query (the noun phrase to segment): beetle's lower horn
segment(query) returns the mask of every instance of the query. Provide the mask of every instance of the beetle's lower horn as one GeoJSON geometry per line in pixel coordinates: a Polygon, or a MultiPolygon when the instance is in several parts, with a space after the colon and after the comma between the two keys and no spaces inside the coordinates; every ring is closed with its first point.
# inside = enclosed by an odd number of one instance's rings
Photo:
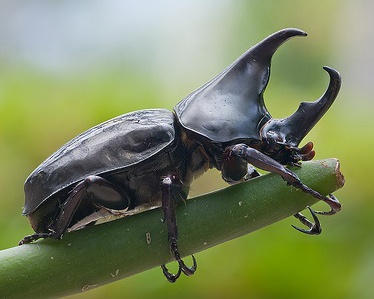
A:
{"type": "Polygon", "coordinates": [[[284,142],[292,146],[298,146],[301,141],[321,118],[331,106],[339,92],[341,84],[341,78],[339,72],[329,67],[325,66],[324,68],[328,73],[330,77],[330,82],[328,87],[324,94],[317,100],[313,102],[302,102],[296,112],[287,118],[270,120],[263,128],[263,135],[269,134],[278,136],[284,142]]]}

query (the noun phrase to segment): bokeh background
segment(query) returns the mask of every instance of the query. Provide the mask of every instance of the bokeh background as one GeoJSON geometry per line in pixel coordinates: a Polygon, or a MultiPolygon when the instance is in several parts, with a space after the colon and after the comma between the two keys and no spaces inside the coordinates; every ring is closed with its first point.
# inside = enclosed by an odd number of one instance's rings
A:
{"type": "MultiPolygon", "coordinates": [[[[346,180],[345,188],[335,193],[343,204],[343,211],[332,217],[321,217],[324,231],[318,238],[303,235],[291,229],[289,225],[298,221],[290,218],[265,229],[197,254],[199,269],[193,277],[183,277],[175,284],[167,283],[159,268],[69,298],[289,298],[374,298],[373,175],[373,109],[374,79],[373,68],[374,22],[372,18],[374,2],[366,0],[301,1],[293,0],[271,1],[196,1],[112,1],[26,1],[1,1],[0,24],[0,249],[12,247],[25,235],[31,233],[27,220],[21,213],[24,200],[23,183],[28,174],[43,160],[65,142],[92,126],[117,115],[137,109],[164,107],[171,109],[178,101],[222,70],[248,48],[275,31],[287,27],[296,27],[309,32],[308,38],[294,38],[280,48],[273,59],[271,80],[265,95],[266,104],[274,117],[283,117],[292,113],[301,101],[313,101],[322,94],[328,83],[328,77],[321,67],[326,64],[340,70],[344,85],[336,102],[305,140],[314,142],[318,158],[336,157],[340,159],[346,180]]],[[[225,186],[217,172],[211,171],[193,185],[192,196],[225,186]]]]}

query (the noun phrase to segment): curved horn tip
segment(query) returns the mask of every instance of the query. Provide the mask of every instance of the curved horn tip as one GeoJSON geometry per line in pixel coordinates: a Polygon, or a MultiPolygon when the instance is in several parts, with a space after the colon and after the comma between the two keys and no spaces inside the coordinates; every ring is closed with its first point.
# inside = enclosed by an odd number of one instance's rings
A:
{"type": "Polygon", "coordinates": [[[292,28],[285,28],[274,33],[270,35],[251,48],[246,52],[244,56],[247,54],[251,54],[251,57],[256,57],[258,61],[263,62],[269,63],[269,61],[277,49],[286,41],[291,38],[295,36],[305,36],[308,34],[300,29],[292,28]]]}
{"type": "Polygon", "coordinates": [[[342,80],[341,81],[341,76],[339,72],[332,68],[327,66],[324,66],[323,69],[329,74],[330,78],[329,90],[331,88],[335,93],[335,97],[336,97],[340,89],[342,80]]]}
{"type": "Polygon", "coordinates": [[[296,28],[286,28],[277,32],[280,33],[286,33],[292,35],[290,36],[295,36],[297,35],[302,36],[306,36],[308,35],[307,32],[304,31],[296,28]]]}
{"type": "Polygon", "coordinates": [[[336,78],[340,80],[341,76],[339,72],[336,70],[328,66],[324,66],[323,69],[327,72],[328,72],[330,76],[336,78]]]}

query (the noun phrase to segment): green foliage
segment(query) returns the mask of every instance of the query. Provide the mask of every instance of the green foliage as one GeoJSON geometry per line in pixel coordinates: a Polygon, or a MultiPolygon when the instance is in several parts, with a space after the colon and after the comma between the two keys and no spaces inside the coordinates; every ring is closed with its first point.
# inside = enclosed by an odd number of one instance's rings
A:
{"type": "MultiPolygon", "coordinates": [[[[276,1],[233,1],[225,11],[225,18],[220,17],[212,31],[220,38],[211,46],[205,23],[196,32],[189,28],[164,28],[166,32],[177,31],[181,39],[157,41],[168,46],[168,64],[159,72],[150,72],[147,63],[135,65],[122,62],[115,66],[92,65],[86,70],[55,73],[25,65],[15,52],[13,61],[0,60],[0,250],[15,246],[21,238],[32,231],[21,213],[24,199],[23,183],[28,174],[44,159],[64,143],[84,130],[104,120],[129,111],[151,107],[172,108],[177,101],[223,68],[248,47],[268,34],[285,27],[297,27],[308,32],[310,37],[293,40],[281,47],[274,57],[271,81],[265,95],[266,103],[273,116],[282,117],[293,112],[301,100],[308,101],[317,99],[327,85],[327,78],[321,67],[326,63],[342,72],[343,88],[336,102],[305,140],[314,142],[318,158],[339,157],[346,180],[346,186],[335,194],[343,203],[343,210],[333,217],[322,217],[323,233],[317,237],[304,236],[291,230],[290,225],[294,220],[286,220],[257,232],[197,254],[200,268],[194,277],[183,277],[174,285],[166,283],[157,268],[71,298],[156,298],[160,297],[197,298],[339,298],[373,298],[372,278],[374,274],[372,223],[374,205],[371,181],[374,162],[371,153],[374,143],[373,132],[373,87],[361,90],[353,83],[371,79],[372,75],[360,72],[371,62],[359,48],[369,44],[364,31],[353,31],[357,28],[372,28],[372,23],[366,25],[356,9],[362,7],[361,2],[338,1],[304,2],[294,0],[276,1]],[[185,40],[186,35],[196,36],[195,52],[189,49],[178,55],[174,49],[185,40]],[[360,77],[356,78],[351,68],[360,58],[366,61],[359,64],[360,77]],[[189,52],[200,53],[198,57],[189,57],[187,72],[184,58],[189,52]],[[213,55],[217,52],[222,53],[217,57],[213,55]]],[[[196,195],[225,186],[216,171],[210,171],[192,185],[192,193],[196,195]]],[[[216,18],[214,10],[200,11],[200,4],[196,8],[209,22],[216,18]]],[[[178,21],[191,18],[180,11],[171,11],[178,21]]],[[[152,61],[154,52],[148,51],[147,62],[152,61]]],[[[16,16],[11,16],[13,21],[22,18],[22,11],[16,16]]],[[[152,46],[145,40],[147,51],[152,46]]],[[[0,33],[7,29],[3,25],[0,33]]],[[[127,16],[132,12],[123,12],[127,16]]]]}

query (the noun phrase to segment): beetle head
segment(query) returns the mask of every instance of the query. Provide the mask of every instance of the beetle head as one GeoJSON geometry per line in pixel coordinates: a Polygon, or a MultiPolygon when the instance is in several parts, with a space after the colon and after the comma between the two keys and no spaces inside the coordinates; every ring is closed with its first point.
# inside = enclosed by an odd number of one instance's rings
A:
{"type": "MultiPolygon", "coordinates": [[[[299,154],[299,160],[308,160],[313,158],[312,144],[309,143],[299,150],[297,147],[301,141],[321,118],[330,107],[337,96],[340,89],[341,83],[340,74],[335,70],[325,66],[324,68],[328,73],[330,77],[330,82],[328,87],[324,94],[317,100],[313,102],[302,102],[296,112],[287,118],[277,119],[270,119],[262,128],[261,135],[264,146],[264,151],[270,153],[269,151],[277,151],[279,155],[288,153],[298,159],[298,154],[294,151],[301,153],[301,157],[299,154]]],[[[287,160],[289,158],[285,157],[283,158],[287,160]]],[[[278,161],[283,159],[278,158],[278,161]]]]}
{"type": "Polygon", "coordinates": [[[306,36],[305,32],[297,29],[289,28],[277,32],[269,36],[247,51],[226,69],[214,78],[192,93],[176,105],[174,109],[177,119],[184,128],[205,137],[214,142],[221,143],[232,143],[239,140],[261,148],[261,150],[279,161],[292,162],[296,160],[310,159],[313,154],[311,142],[301,149],[297,148],[300,142],[330,107],[339,92],[340,84],[340,77],[339,73],[328,67],[323,68],[330,74],[330,83],[324,95],[318,101],[307,103],[303,102],[295,113],[289,117],[281,119],[273,119],[264,104],[263,95],[269,80],[271,59],[276,50],[288,39],[295,36],[306,36]]]}

